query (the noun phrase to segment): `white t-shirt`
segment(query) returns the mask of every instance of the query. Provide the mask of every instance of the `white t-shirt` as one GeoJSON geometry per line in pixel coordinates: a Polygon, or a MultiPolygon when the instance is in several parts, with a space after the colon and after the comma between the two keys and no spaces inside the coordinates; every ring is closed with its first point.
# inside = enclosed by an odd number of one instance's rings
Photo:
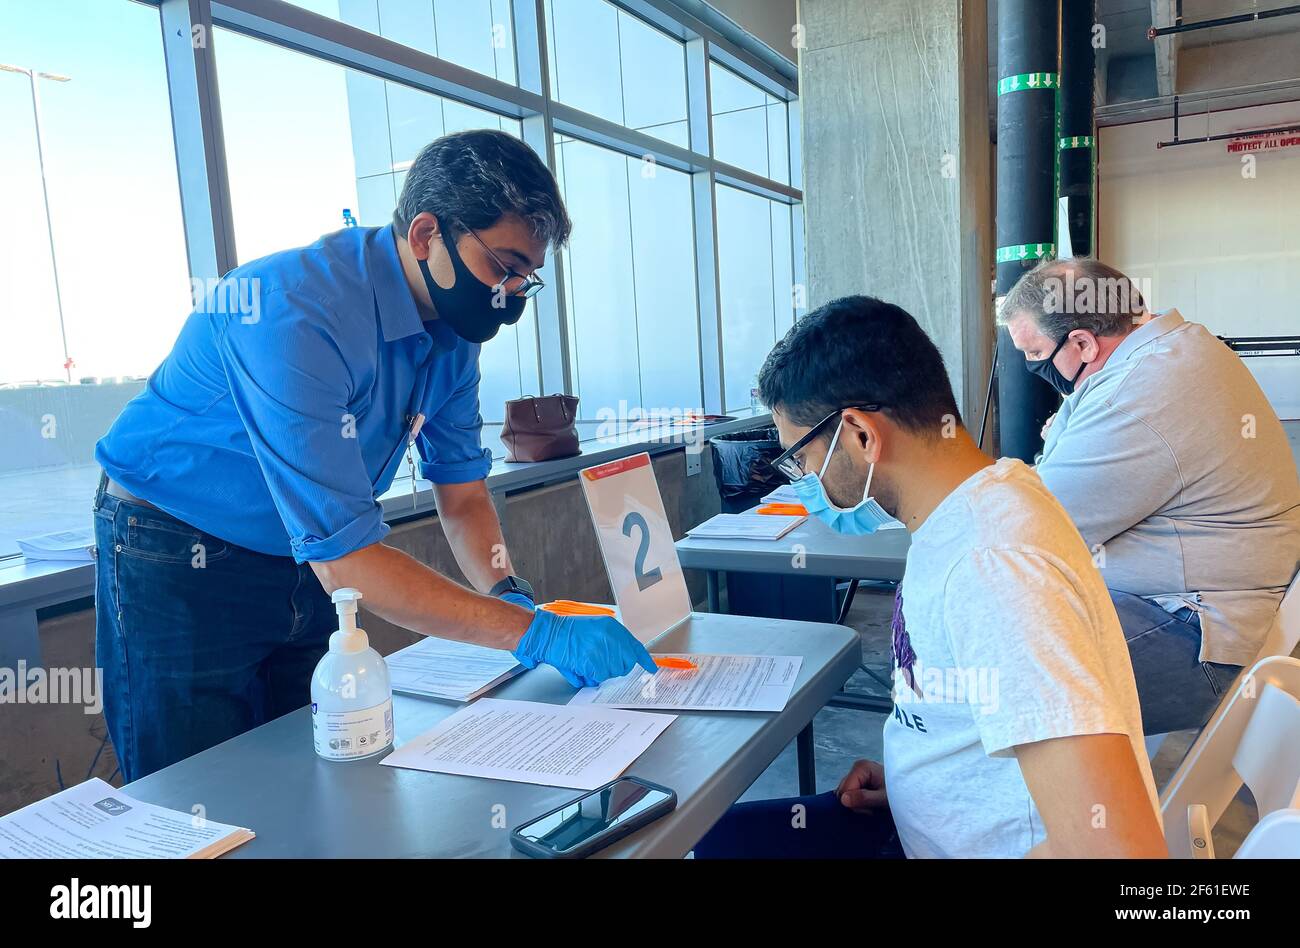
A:
{"type": "Polygon", "coordinates": [[[914,534],[900,591],[902,613],[894,618],[894,710],[884,729],[884,762],[889,804],[908,857],[1020,857],[1047,836],[1013,753],[1017,745],[1073,735],[1121,733],[1129,735],[1154,808],[1157,796],[1144,746],[1139,705],[1126,642],[1104,582],[1069,517],[1032,470],[1018,460],[1003,459],[967,479],[941,503],[914,534]]]}

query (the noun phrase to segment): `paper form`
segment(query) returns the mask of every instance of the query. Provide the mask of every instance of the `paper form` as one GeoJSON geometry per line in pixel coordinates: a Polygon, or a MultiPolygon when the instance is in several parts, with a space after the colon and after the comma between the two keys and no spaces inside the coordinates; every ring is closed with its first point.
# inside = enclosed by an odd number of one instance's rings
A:
{"type": "Polygon", "coordinates": [[[792,484],[783,484],[761,498],[761,502],[765,504],[776,503],[797,503],[801,504],[802,500],[795,490],[792,484]]]}
{"type": "Polygon", "coordinates": [[[656,709],[738,711],[782,711],[787,704],[802,664],[802,658],[796,656],[713,655],[663,653],[664,657],[680,657],[696,663],[697,670],[661,669],[652,676],[642,670],[579,691],[570,702],[570,707],[585,705],[647,710],[656,709]]]}
{"type": "Polygon", "coordinates": [[[787,516],[750,513],[736,514],[717,514],[703,523],[687,531],[689,537],[720,539],[732,539],[777,540],[806,520],[805,516],[787,516]]]}
{"type": "Polygon", "coordinates": [[[93,562],[94,558],[91,551],[95,544],[92,526],[80,529],[51,533],[29,538],[21,538],[16,541],[20,552],[29,561],[93,562]]]}
{"type": "Polygon", "coordinates": [[[95,778],[25,807],[0,819],[0,858],[214,858],[255,837],[248,829],[209,821],[188,812],[176,811],[133,799],[104,781],[95,778]]]}
{"type": "Polygon", "coordinates": [[[391,654],[386,659],[393,691],[465,702],[481,695],[526,669],[510,652],[471,644],[429,637],[391,654]]]}
{"type": "Polygon", "coordinates": [[[485,698],[463,708],[391,754],[381,762],[386,766],[586,790],[595,789],[616,778],[675,720],[675,716],[595,707],[578,707],[531,702],[485,698]]]}

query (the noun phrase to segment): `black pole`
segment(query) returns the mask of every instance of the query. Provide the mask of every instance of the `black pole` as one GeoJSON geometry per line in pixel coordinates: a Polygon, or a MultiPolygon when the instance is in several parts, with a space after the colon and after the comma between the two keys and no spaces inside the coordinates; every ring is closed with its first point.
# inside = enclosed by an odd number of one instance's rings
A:
{"type": "Polygon", "coordinates": [[[1094,0],[1061,0],[1060,180],[1060,197],[1069,201],[1067,218],[1072,254],[1080,257],[1092,253],[1094,127],[1094,96],[1095,52],[1092,40],[1092,32],[1095,21],[1094,0]]]}
{"type": "MultiPolygon", "coordinates": [[[[1056,215],[1054,176],[1058,143],[1055,124],[1058,71],[1058,5],[1050,0],[1000,0],[998,17],[997,263],[996,294],[1003,297],[1026,271],[1055,251],[1054,227],[1056,215]]],[[[1000,446],[1002,455],[1030,461],[1041,446],[1040,429],[1060,401],[1050,386],[1026,370],[1023,355],[1015,349],[1005,329],[999,329],[998,390],[1000,446]]]]}

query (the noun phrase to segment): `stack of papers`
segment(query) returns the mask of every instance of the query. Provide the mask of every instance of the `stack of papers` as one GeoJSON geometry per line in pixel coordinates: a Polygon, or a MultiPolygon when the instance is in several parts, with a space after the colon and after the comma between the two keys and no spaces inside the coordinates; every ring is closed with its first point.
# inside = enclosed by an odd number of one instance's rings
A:
{"type": "Polygon", "coordinates": [[[777,540],[804,522],[808,518],[801,516],[786,516],[749,513],[733,514],[722,513],[687,531],[689,537],[717,539],[777,540]]]}
{"type": "Polygon", "coordinates": [[[663,668],[653,675],[640,670],[619,678],[607,680],[597,687],[584,688],[575,695],[568,706],[595,705],[617,708],[734,711],[782,711],[788,702],[802,664],[802,658],[797,656],[775,656],[682,654],[670,656],[688,659],[697,666],[696,670],[678,670],[663,668]]]}
{"type": "Polygon", "coordinates": [[[765,504],[776,503],[795,503],[802,504],[802,500],[795,491],[793,484],[787,483],[777,488],[766,495],[760,501],[765,504]]]}
{"type": "Polygon", "coordinates": [[[249,829],[194,818],[190,812],[176,811],[133,799],[102,780],[94,778],[0,818],[0,858],[183,858],[204,859],[217,857],[256,837],[249,829]]]}
{"type": "Polygon", "coordinates": [[[430,730],[403,745],[382,761],[384,766],[586,790],[596,789],[616,778],[675,720],[675,715],[649,714],[609,708],[563,706],[541,703],[486,698],[457,711],[430,730]]]}
{"type": "Polygon", "coordinates": [[[432,637],[421,640],[386,657],[392,689],[398,692],[461,702],[471,701],[525,670],[510,652],[432,637]]]}
{"type": "Polygon", "coordinates": [[[88,527],[81,529],[58,532],[17,540],[17,546],[28,561],[93,562],[92,548],[95,544],[92,527],[88,527]]]}

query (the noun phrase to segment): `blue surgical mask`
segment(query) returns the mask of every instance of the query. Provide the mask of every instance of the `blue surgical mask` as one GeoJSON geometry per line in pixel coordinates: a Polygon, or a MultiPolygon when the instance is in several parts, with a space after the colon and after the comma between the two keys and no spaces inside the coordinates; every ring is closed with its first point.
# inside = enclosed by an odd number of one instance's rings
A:
{"type": "Polygon", "coordinates": [[[828,497],[822,479],[839,439],[843,421],[837,427],[821,469],[816,473],[808,473],[793,483],[793,488],[810,514],[828,525],[833,530],[844,535],[864,535],[873,533],[885,524],[895,520],[869,495],[874,469],[874,462],[870,467],[861,501],[851,508],[837,507],[828,497]]]}

